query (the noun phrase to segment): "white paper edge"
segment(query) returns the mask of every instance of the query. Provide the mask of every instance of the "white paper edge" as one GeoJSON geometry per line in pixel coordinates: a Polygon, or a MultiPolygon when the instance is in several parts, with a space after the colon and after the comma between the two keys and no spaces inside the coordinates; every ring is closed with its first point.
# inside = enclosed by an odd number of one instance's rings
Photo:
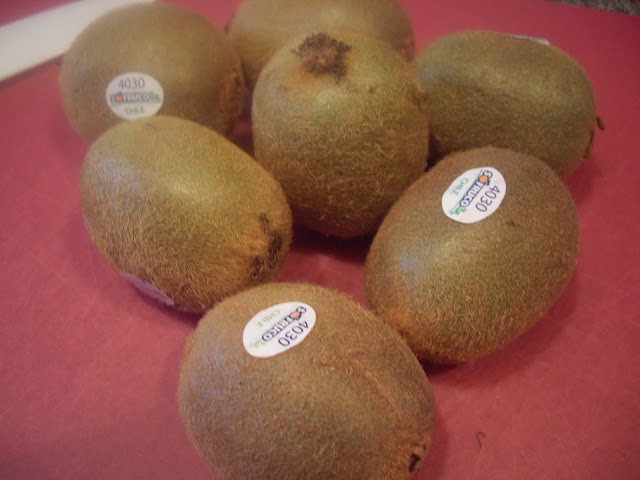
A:
{"type": "Polygon", "coordinates": [[[81,0],[39,13],[0,27],[0,81],[48,61],[65,53],[78,34],[94,20],[116,7],[137,3],[149,3],[155,0],[81,0]]]}

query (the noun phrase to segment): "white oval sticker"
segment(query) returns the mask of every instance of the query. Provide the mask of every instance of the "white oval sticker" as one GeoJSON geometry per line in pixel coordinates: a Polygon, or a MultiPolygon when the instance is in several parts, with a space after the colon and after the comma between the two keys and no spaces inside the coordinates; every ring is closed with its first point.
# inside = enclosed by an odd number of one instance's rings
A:
{"type": "Polygon", "coordinates": [[[271,357],[280,354],[301,343],[315,326],[316,314],[312,307],[302,302],[288,302],[272,306],[259,312],[246,324],[243,334],[243,343],[247,352],[254,357],[263,358],[271,357]]]}
{"type": "Polygon", "coordinates": [[[119,117],[128,120],[151,116],[158,112],[163,104],[164,96],[162,87],[159,82],[152,77],[146,74],[137,72],[128,72],[116,76],[109,84],[106,91],[106,102],[110,109],[119,117]]]}
{"type": "Polygon", "coordinates": [[[474,223],[485,219],[497,210],[506,193],[506,181],[499,171],[491,167],[478,167],[467,171],[458,177],[454,181],[442,196],[442,209],[449,218],[462,223],[474,223]]]}

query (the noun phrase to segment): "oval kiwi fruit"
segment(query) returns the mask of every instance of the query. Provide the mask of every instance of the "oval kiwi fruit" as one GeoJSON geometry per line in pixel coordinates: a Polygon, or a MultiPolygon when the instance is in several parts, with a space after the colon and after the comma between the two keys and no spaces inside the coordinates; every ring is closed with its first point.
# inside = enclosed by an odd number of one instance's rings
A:
{"type": "Polygon", "coordinates": [[[193,312],[203,312],[221,299],[243,289],[272,279],[281,265],[291,242],[291,213],[279,184],[248,155],[220,134],[190,121],[160,115],[116,125],[103,134],[89,148],[81,171],[81,196],[85,225],[96,247],[114,268],[144,292],[180,309],[193,312]]]}
{"type": "Polygon", "coordinates": [[[244,0],[236,11],[229,26],[229,37],[241,57],[247,83],[252,89],[255,85],[260,72],[274,53],[294,38],[301,35],[336,29],[352,29],[377,38],[388,43],[407,60],[412,60],[415,51],[413,29],[407,14],[396,0],[244,0]]]}
{"type": "Polygon", "coordinates": [[[571,173],[583,159],[590,154],[597,117],[593,89],[585,71],[575,60],[558,48],[531,39],[485,31],[466,31],[441,37],[425,47],[415,58],[416,70],[427,93],[430,114],[431,160],[434,161],[450,153],[489,145],[523,152],[545,161],[563,178],[571,173]]]}
{"type": "Polygon", "coordinates": [[[492,147],[485,147],[447,156],[410,187],[390,210],[374,239],[366,260],[364,277],[366,296],[371,308],[401,333],[419,358],[436,363],[455,364],[473,360],[501,347],[524,331],[540,318],[562,293],[569,281],[577,261],[579,225],[574,201],[560,179],[544,162],[525,154],[492,147]]]}
{"type": "Polygon", "coordinates": [[[435,414],[434,398],[424,370],[401,337],[382,321],[344,294],[318,286],[304,284],[273,283],[248,290],[222,301],[204,316],[188,339],[181,367],[178,394],[179,410],[189,437],[205,461],[221,480],[280,480],[284,479],[381,480],[406,479],[417,470],[430,446],[435,414]]]}
{"type": "Polygon", "coordinates": [[[244,83],[240,61],[223,31],[198,13],[182,7],[165,3],[152,3],[120,7],[107,13],[92,23],[75,39],[64,58],[59,80],[64,109],[72,126],[89,143],[108,128],[126,119],[135,119],[155,113],[179,117],[194,121],[224,134],[230,131],[242,108],[244,83]]]}
{"type": "Polygon", "coordinates": [[[346,238],[373,233],[388,209],[404,190],[425,171],[428,152],[428,119],[425,96],[410,65],[387,44],[356,32],[339,32],[314,34],[296,39],[276,53],[261,74],[253,94],[252,117],[256,159],[281,183],[290,203],[296,222],[321,233],[346,238]]]}

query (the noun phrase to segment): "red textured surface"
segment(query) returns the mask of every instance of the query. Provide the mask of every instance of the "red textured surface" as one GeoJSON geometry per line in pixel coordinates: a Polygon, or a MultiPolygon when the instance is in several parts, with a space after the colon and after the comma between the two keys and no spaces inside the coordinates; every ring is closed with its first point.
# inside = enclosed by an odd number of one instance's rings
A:
{"type": "MultiPolygon", "coordinates": [[[[533,328],[505,349],[469,365],[446,369],[426,368],[439,405],[434,446],[417,479],[640,479],[640,326],[640,263],[638,259],[640,155],[640,18],[530,0],[454,0],[446,2],[403,1],[414,23],[418,48],[440,35],[467,28],[485,28],[546,38],[582,62],[592,80],[606,131],[598,133],[593,154],[566,182],[578,205],[581,227],[581,251],[573,280],[555,307],[533,328]]],[[[0,479],[209,479],[213,477],[187,440],[177,412],[175,395],[183,341],[198,319],[166,308],[146,299],[104,263],[85,232],[79,203],[78,174],[87,145],[70,129],[62,110],[57,85],[58,66],[53,62],[0,84],[0,479]]],[[[343,290],[364,302],[361,274],[368,241],[339,242],[306,232],[297,232],[295,246],[277,280],[307,280],[343,290]]],[[[224,26],[238,2],[193,1],[182,2],[224,26]]],[[[0,24],[58,2],[50,1],[1,3],[0,24]]],[[[245,145],[249,140],[246,125],[240,125],[235,138],[245,145]]]]}

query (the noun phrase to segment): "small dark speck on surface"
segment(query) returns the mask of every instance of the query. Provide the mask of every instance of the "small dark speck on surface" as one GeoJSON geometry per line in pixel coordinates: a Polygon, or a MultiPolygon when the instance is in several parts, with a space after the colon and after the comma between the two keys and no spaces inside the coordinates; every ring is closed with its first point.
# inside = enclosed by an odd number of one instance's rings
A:
{"type": "Polygon", "coordinates": [[[482,439],[486,438],[486,434],[484,432],[480,431],[476,433],[476,436],[478,441],[479,447],[479,449],[482,449],[482,439]]]}

